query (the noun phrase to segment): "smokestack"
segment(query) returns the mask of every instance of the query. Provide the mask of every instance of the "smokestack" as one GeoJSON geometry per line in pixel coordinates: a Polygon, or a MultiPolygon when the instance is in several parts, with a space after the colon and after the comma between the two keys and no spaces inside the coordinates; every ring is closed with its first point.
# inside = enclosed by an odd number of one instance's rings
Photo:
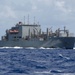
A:
{"type": "Polygon", "coordinates": [[[47,35],[48,37],[48,32],[49,32],[47,27],[47,35]]]}

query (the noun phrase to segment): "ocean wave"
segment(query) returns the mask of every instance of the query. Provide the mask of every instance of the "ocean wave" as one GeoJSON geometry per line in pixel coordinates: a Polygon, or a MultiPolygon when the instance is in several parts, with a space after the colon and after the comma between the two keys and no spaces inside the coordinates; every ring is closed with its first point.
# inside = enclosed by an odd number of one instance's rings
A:
{"type": "Polygon", "coordinates": [[[12,48],[14,47],[0,47],[0,49],[5,49],[12,48]]]}
{"type": "Polygon", "coordinates": [[[24,49],[37,49],[34,47],[27,47],[24,49]]]}
{"type": "Polygon", "coordinates": [[[54,73],[62,73],[62,71],[60,70],[52,70],[49,72],[54,73]]]}
{"type": "Polygon", "coordinates": [[[0,49],[8,49],[12,48],[17,49],[22,49],[23,47],[16,46],[14,47],[0,47],[0,49]]]}
{"type": "Polygon", "coordinates": [[[14,46],[16,47],[12,47],[15,49],[22,49],[24,47],[14,46]]]}
{"type": "Polygon", "coordinates": [[[59,49],[57,48],[53,48],[45,47],[41,47],[38,49],[59,49]]]}
{"type": "Polygon", "coordinates": [[[75,48],[75,47],[73,48],[74,50],[75,48]]]}
{"type": "Polygon", "coordinates": [[[59,57],[62,58],[69,60],[71,59],[68,57],[66,57],[61,54],[59,54],[59,57]]]}
{"type": "Polygon", "coordinates": [[[41,71],[36,71],[33,73],[38,74],[50,74],[50,71],[45,71],[39,72],[41,71]]]}
{"type": "Polygon", "coordinates": [[[65,50],[63,49],[64,50],[59,49],[61,50],[54,50],[56,49],[52,50],[48,50],[44,49],[46,50],[39,49],[41,50],[37,49],[31,48],[29,50],[24,48],[22,49],[21,50],[19,46],[18,48],[16,47],[13,49],[0,49],[0,75],[4,75],[2,74],[9,75],[21,75],[19,74],[23,75],[22,74],[26,75],[24,74],[31,75],[75,75],[74,72],[75,74],[75,51],[73,50],[65,50]]]}

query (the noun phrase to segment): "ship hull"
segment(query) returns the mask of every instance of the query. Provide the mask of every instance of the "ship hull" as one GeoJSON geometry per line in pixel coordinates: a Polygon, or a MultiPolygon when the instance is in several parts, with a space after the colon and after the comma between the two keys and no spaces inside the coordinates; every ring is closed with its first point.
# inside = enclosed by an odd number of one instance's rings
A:
{"type": "Polygon", "coordinates": [[[36,39],[26,40],[22,40],[24,39],[20,40],[10,41],[11,40],[7,41],[2,40],[4,41],[1,40],[0,43],[0,47],[16,47],[14,46],[25,47],[23,48],[28,47],[33,47],[38,48],[42,47],[49,48],[62,48],[69,49],[73,49],[74,45],[75,37],[50,37],[50,38],[43,40],[36,39]]]}

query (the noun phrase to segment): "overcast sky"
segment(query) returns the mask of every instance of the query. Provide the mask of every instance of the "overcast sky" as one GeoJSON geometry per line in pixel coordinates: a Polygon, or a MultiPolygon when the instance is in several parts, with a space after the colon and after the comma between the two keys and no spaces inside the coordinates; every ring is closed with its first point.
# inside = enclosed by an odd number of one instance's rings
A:
{"type": "Polygon", "coordinates": [[[24,22],[24,15],[25,17],[25,21],[27,24],[27,18],[29,13],[29,18],[30,18],[29,22],[32,23],[34,23],[34,16],[36,17],[35,20],[35,22],[40,24],[42,29],[44,30],[47,26],[48,28],[51,27],[53,28],[53,30],[58,28],[59,26],[62,30],[65,25],[70,31],[75,33],[75,0],[0,0],[0,38],[3,35],[5,35],[5,30],[10,28],[20,21],[24,22]]]}

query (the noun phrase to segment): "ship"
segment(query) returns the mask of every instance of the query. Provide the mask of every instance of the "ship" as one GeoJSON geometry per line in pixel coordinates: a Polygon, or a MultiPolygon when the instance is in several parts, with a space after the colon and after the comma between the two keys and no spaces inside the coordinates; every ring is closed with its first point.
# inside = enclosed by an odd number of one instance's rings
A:
{"type": "Polygon", "coordinates": [[[5,35],[1,37],[0,43],[0,47],[17,47],[15,46],[20,47],[27,48],[27,47],[42,48],[40,47],[49,48],[56,48],[69,49],[73,49],[75,41],[75,38],[73,34],[69,32],[69,29],[68,31],[64,25],[64,28],[62,29],[58,28],[57,30],[53,31],[52,32],[52,28],[47,28],[46,31],[42,31],[41,26],[42,25],[36,24],[25,24],[21,22],[17,23],[14,27],[13,25],[10,29],[6,29],[6,34],[5,35]]]}

